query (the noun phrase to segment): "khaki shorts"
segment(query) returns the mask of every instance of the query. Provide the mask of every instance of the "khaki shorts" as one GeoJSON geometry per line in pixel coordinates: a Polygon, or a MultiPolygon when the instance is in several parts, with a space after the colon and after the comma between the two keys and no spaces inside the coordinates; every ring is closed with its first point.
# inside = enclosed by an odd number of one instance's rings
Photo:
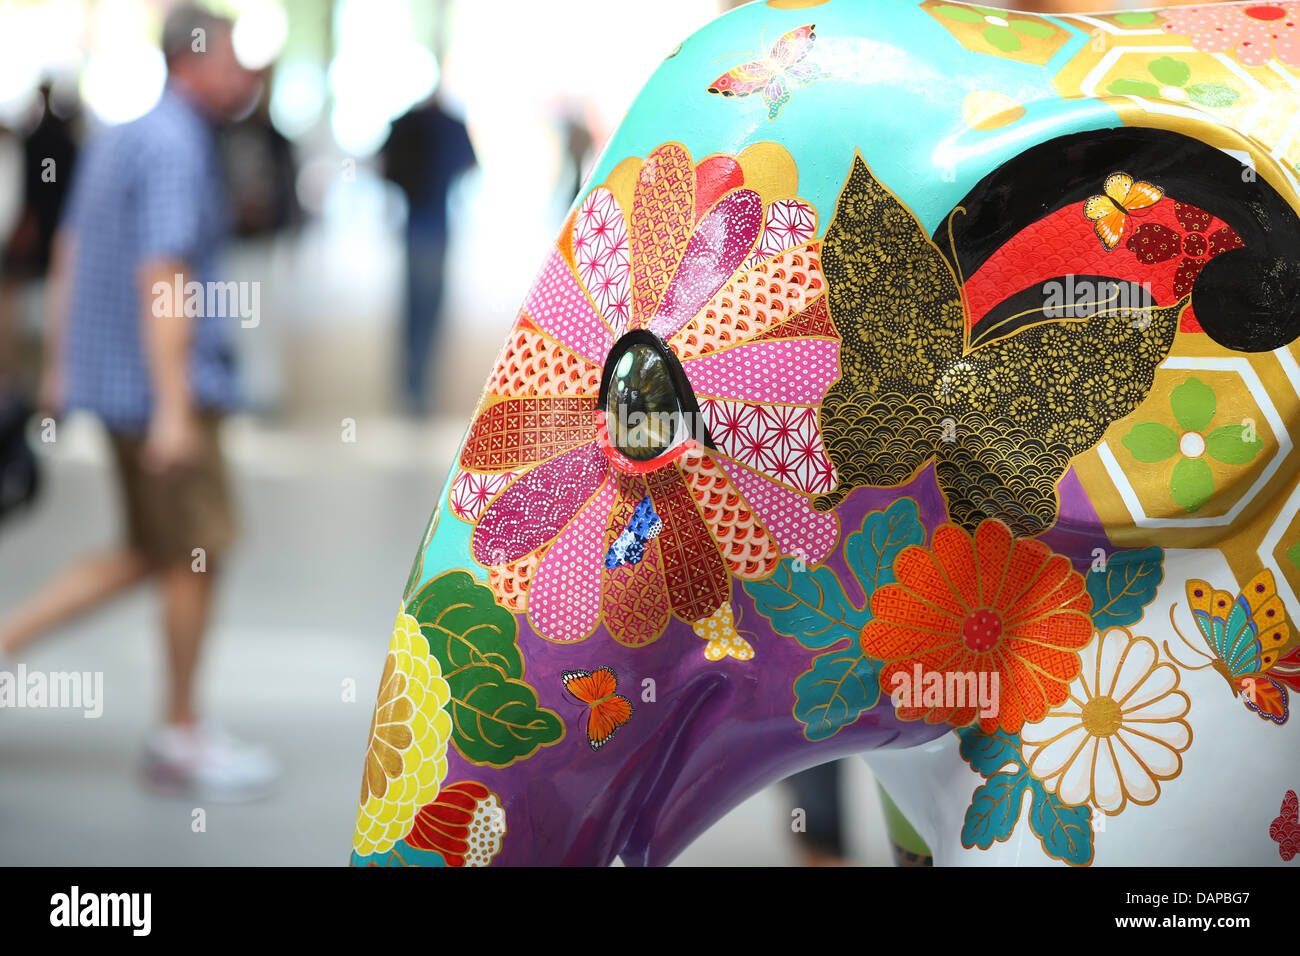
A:
{"type": "Polygon", "coordinates": [[[218,436],[220,416],[207,414],[200,416],[200,449],[195,463],[182,473],[161,476],[143,467],[144,436],[109,432],[124,506],[128,544],[155,563],[193,562],[195,548],[202,548],[207,562],[226,554],[235,537],[234,513],[228,478],[218,436]]]}

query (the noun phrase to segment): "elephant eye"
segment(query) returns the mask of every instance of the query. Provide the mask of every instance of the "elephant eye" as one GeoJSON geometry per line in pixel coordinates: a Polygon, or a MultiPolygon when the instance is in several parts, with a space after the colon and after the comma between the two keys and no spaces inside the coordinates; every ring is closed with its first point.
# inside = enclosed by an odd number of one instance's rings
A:
{"type": "Polygon", "coordinates": [[[603,377],[600,408],[605,414],[605,425],[612,448],[629,460],[641,464],[650,463],[676,449],[692,438],[690,423],[699,417],[689,413],[695,410],[695,403],[679,363],[653,333],[639,330],[627,334],[611,351],[603,377]]]}

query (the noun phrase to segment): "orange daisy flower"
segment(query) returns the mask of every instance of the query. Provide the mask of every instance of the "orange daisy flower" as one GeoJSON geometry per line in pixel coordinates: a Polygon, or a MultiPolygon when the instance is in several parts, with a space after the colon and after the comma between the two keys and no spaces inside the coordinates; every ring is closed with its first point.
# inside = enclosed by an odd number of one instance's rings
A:
{"type": "Polygon", "coordinates": [[[867,655],[885,662],[879,674],[882,691],[888,695],[902,683],[894,678],[900,673],[913,682],[917,673],[942,675],[945,688],[955,686],[955,677],[997,673],[1000,696],[997,716],[981,716],[974,701],[958,707],[953,695],[945,694],[941,703],[925,705],[919,692],[895,709],[899,718],[965,726],[978,718],[982,731],[1018,733],[1024,724],[1038,722],[1068,697],[1068,686],[1081,669],[1080,652],[1093,636],[1092,603],[1083,579],[1066,558],[1035,539],[1014,539],[1008,526],[996,519],[986,519],[973,535],[957,525],[946,524],[935,530],[930,549],[914,546],[903,550],[894,562],[895,582],[878,589],[870,602],[873,619],[863,630],[860,643],[867,655]]]}

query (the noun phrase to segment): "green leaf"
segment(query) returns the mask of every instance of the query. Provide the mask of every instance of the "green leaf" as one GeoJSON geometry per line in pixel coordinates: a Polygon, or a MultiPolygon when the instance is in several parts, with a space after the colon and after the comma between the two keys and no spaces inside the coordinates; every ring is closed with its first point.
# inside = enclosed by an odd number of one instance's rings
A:
{"type": "Polygon", "coordinates": [[[1128,626],[1142,619],[1144,608],[1152,601],[1163,578],[1163,550],[1159,547],[1153,546],[1144,549],[1118,552],[1107,559],[1105,569],[1091,571],[1084,577],[1093,605],[1092,615],[1096,628],[1103,631],[1113,626],[1128,626]]]}
{"type": "Polygon", "coordinates": [[[831,569],[823,566],[814,569],[794,570],[794,558],[785,558],[772,577],[760,582],[746,582],[744,588],[754,601],[758,612],[769,619],[777,632],[795,639],[806,647],[821,649],[846,639],[856,643],[869,618],[868,613],[855,607],[849,602],[837,577],[831,569]]]}
{"type": "Polygon", "coordinates": [[[1162,85],[1178,87],[1182,87],[1190,80],[1191,72],[1190,67],[1184,62],[1168,56],[1164,56],[1152,61],[1148,66],[1150,72],[1162,85]]]}
{"type": "Polygon", "coordinates": [[[1030,828],[1039,838],[1044,850],[1049,856],[1076,865],[1090,864],[1094,853],[1090,808],[1084,805],[1065,805],[1056,794],[1048,792],[1040,781],[1031,780],[1032,799],[1029,817],[1030,828]]]}
{"type": "Polygon", "coordinates": [[[1132,11],[1120,13],[1115,15],[1115,20],[1120,23],[1129,26],[1135,26],[1150,23],[1155,19],[1155,13],[1150,11],[1132,11]]]}
{"type": "Polygon", "coordinates": [[[795,702],[794,717],[805,725],[804,733],[807,739],[814,741],[824,740],[856,721],[861,714],[876,704],[879,697],[878,663],[863,654],[858,644],[854,643],[847,648],[829,651],[814,658],[812,668],[799,676],[794,683],[795,702]]]}
{"type": "Polygon", "coordinates": [[[1226,85],[1217,83],[1201,83],[1190,85],[1185,88],[1190,100],[1199,105],[1208,107],[1223,108],[1229,107],[1239,99],[1240,95],[1235,89],[1226,85]]]}
{"type": "Polygon", "coordinates": [[[1194,376],[1172,389],[1170,397],[1171,406],[1176,419],[1184,431],[1202,432],[1209,425],[1215,413],[1217,405],[1214,391],[1194,376]]]}
{"type": "Polygon", "coordinates": [[[961,836],[963,846],[987,849],[995,842],[1009,838],[1018,821],[1028,774],[1023,769],[1013,773],[998,773],[977,788],[972,797],[972,802],[965,815],[961,836]]]}
{"type": "Polygon", "coordinates": [[[1253,430],[1244,425],[1229,425],[1218,428],[1206,436],[1206,452],[1214,459],[1224,464],[1237,465],[1248,463],[1254,459],[1263,447],[1263,441],[1255,433],[1252,440],[1247,440],[1247,434],[1253,434],[1253,430]]]}
{"type": "Polygon", "coordinates": [[[1177,433],[1163,424],[1152,422],[1139,422],[1122,438],[1122,443],[1138,461],[1149,463],[1164,461],[1178,452],[1179,440],[1177,433]]]}
{"type": "Polygon", "coordinates": [[[539,706],[535,690],[526,682],[507,678],[497,668],[487,664],[474,664],[445,676],[451,689],[450,713],[453,727],[453,743],[462,756],[474,763],[505,767],[518,760],[532,756],[540,747],[556,743],[564,736],[563,723],[555,712],[539,706]]]}
{"type": "Polygon", "coordinates": [[[974,10],[964,7],[949,5],[941,5],[935,8],[936,12],[951,19],[963,22],[983,22],[983,16],[974,10]]]}
{"type": "Polygon", "coordinates": [[[845,542],[845,559],[861,585],[866,598],[865,606],[869,609],[871,597],[878,588],[894,581],[893,564],[899,553],[908,546],[924,544],[925,532],[920,520],[917,504],[913,499],[904,498],[896,501],[885,511],[876,511],[866,515],[861,530],[848,536],[845,542]]]}
{"type": "Polygon", "coordinates": [[[451,690],[449,706],[453,729],[452,742],[463,757],[475,763],[501,767],[531,756],[541,747],[556,743],[564,737],[564,726],[556,712],[540,707],[535,689],[524,680],[524,662],[516,642],[517,630],[515,616],[495,603],[492,591],[463,570],[452,570],[428,581],[406,605],[406,611],[416,618],[451,690]]]}
{"type": "Polygon", "coordinates": [[[1149,82],[1129,79],[1119,79],[1108,85],[1108,92],[1117,95],[1136,95],[1151,98],[1159,97],[1159,87],[1149,82]]]}
{"type": "Polygon", "coordinates": [[[1182,458],[1175,464],[1171,479],[1171,493],[1174,501],[1190,513],[1197,511],[1214,494],[1213,478],[1209,467],[1203,459],[1199,458],[1194,459],[1182,458]]]}
{"type": "Polygon", "coordinates": [[[440,663],[444,677],[448,678],[459,669],[477,664],[486,664],[496,668],[506,678],[522,679],[525,666],[516,642],[517,626],[514,615],[496,603],[491,589],[478,583],[466,571],[452,570],[432,579],[408,602],[406,610],[420,622],[421,630],[429,644],[430,652],[440,663]]]}
{"type": "Polygon", "coordinates": [[[1041,21],[1024,19],[1009,19],[1009,26],[1015,31],[1024,35],[1040,39],[1050,38],[1055,32],[1053,28],[1041,21]]]}
{"type": "Polygon", "coordinates": [[[1021,41],[1017,34],[1008,27],[989,25],[983,30],[983,36],[985,40],[998,49],[1004,52],[1015,52],[1021,48],[1021,41]]]}

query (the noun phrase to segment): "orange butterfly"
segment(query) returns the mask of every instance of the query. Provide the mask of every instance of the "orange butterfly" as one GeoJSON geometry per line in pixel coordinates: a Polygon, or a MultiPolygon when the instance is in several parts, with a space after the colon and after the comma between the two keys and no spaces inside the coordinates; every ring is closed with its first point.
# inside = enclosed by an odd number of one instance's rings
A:
{"type": "Polygon", "coordinates": [[[1126,173],[1115,172],[1105,179],[1104,194],[1091,196],[1086,202],[1084,208],[1085,217],[1093,223],[1097,235],[1107,251],[1113,250],[1122,238],[1129,214],[1152,206],[1164,196],[1163,190],[1145,181],[1136,181],[1126,173]]]}
{"type": "Polygon", "coordinates": [[[576,670],[561,672],[561,678],[567,691],[589,707],[587,723],[587,735],[592,750],[598,750],[613,737],[617,729],[629,720],[633,711],[631,704],[626,698],[615,693],[617,689],[617,677],[611,668],[603,667],[594,671],[576,670]]]}

